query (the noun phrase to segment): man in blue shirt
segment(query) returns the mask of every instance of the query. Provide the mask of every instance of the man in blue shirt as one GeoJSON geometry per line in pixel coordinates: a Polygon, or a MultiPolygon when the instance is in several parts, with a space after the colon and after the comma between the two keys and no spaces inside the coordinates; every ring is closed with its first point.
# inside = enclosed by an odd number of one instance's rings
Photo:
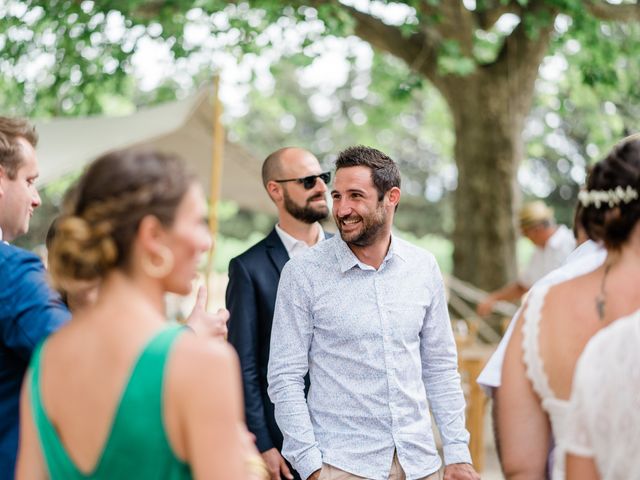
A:
{"type": "Polygon", "coordinates": [[[400,175],[396,164],[386,155],[375,149],[359,146],[341,152],[336,161],[336,174],[332,192],[334,218],[340,234],[291,259],[283,269],[277,293],[268,370],[268,392],[275,406],[275,417],[284,437],[283,454],[304,479],[320,480],[329,478],[387,480],[417,479],[436,480],[440,478],[442,463],[432,433],[430,411],[434,417],[442,439],[446,480],[479,480],[472,466],[464,417],[465,403],[458,372],[456,352],[441,275],[433,255],[392,235],[393,216],[400,199],[400,175]],[[304,376],[309,372],[310,388],[306,400],[304,394],[304,376]]]}
{"type": "Polygon", "coordinates": [[[33,350],[40,341],[67,321],[70,314],[57,294],[47,285],[43,263],[36,255],[7,244],[28,231],[30,218],[41,202],[34,183],[38,175],[38,165],[35,150],[37,135],[33,127],[26,121],[0,117],[0,479],[13,479],[18,440],[20,387],[33,350]]]}

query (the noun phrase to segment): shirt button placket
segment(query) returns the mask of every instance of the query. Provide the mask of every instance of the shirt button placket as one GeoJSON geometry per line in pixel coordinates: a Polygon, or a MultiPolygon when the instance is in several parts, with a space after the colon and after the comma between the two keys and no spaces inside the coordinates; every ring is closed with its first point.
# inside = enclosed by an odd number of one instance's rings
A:
{"type": "Polygon", "coordinates": [[[395,409],[396,405],[394,401],[394,393],[395,389],[394,384],[393,361],[392,354],[392,343],[390,327],[388,316],[386,311],[384,283],[377,271],[374,277],[374,285],[379,316],[382,330],[383,352],[388,389],[388,404],[391,417],[391,423],[392,429],[391,433],[395,443],[397,443],[396,439],[397,413],[395,409]]]}

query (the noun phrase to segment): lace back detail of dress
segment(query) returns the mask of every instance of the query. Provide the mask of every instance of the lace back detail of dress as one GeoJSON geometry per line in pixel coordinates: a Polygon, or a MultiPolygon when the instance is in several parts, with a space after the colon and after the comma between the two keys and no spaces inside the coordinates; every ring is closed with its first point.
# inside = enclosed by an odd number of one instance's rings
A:
{"type": "Polygon", "coordinates": [[[546,295],[550,287],[545,285],[531,290],[528,296],[526,308],[523,319],[524,321],[522,329],[523,339],[522,338],[523,358],[526,368],[527,376],[531,382],[535,391],[540,397],[543,400],[555,397],[550,387],[548,378],[544,369],[544,363],[541,357],[540,352],[539,336],[541,315],[546,295]]]}

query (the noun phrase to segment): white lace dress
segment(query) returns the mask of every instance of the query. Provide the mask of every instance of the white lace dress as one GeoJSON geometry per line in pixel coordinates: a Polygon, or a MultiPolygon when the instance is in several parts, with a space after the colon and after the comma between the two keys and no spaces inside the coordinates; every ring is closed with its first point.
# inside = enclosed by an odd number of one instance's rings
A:
{"type": "Polygon", "coordinates": [[[640,456],[638,452],[640,444],[640,311],[616,321],[610,326],[597,333],[589,342],[579,361],[574,375],[572,395],[567,417],[564,450],[579,456],[593,457],[602,480],[617,480],[640,479],[640,456]]]}
{"type": "Polygon", "coordinates": [[[565,422],[569,401],[557,398],[551,388],[548,379],[540,353],[539,335],[540,325],[540,319],[545,297],[550,287],[548,284],[530,291],[527,301],[527,307],[524,315],[523,332],[523,354],[527,375],[535,391],[541,399],[542,407],[549,417],[555,444],[552,474],[554,480],[564,480],[564,463],[565,457],[563,449],[563,438],[565,434],[565,422]]]}

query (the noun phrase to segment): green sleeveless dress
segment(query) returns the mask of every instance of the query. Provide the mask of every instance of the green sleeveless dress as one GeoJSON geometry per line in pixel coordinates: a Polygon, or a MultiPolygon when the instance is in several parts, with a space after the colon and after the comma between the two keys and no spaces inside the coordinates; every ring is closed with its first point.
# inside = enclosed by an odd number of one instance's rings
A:
{"type": "Polygon", "coordinates": [[[111,430],[94,470],[88,475],[78,470],[67,453],[47,415],[42,402],[40,388],[41,355],[43,343],[35,351],[32,359],[31,394],[33,415],[49,475],[52,480],[79,480],[83,479],[110,480],[132,479],[141,480],[180,480],[192,478],[189,466],[175,456],[171,448],[164,428],[162,410],[164,369],[173,343],[185,327],[173,326],[163,330],[152,338],[140,354],[133,367],[112,421],[111,430]]]}

